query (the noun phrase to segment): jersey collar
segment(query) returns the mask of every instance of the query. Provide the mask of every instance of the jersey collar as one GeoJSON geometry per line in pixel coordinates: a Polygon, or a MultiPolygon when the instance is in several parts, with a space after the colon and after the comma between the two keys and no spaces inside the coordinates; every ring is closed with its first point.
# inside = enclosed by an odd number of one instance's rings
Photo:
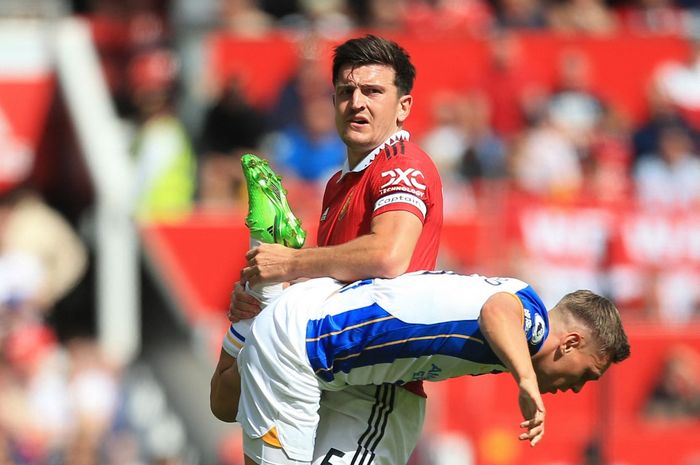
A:
{"type": "Polygon", "coordinates": [[[366,169],[372,162],[376,156],[378,154],[387,146],[392,144],[400,140],[406,141],[410,139],[410,135],[408,131],[404,130],[400,130],[391,136],[383,143],[370,152],[366,157],[351,170],[349,167],[349,161],[346,159],[342,168],[341,175],[338,180],[342,179],[344,175],[350,172],[360,172],[366,169]]]}

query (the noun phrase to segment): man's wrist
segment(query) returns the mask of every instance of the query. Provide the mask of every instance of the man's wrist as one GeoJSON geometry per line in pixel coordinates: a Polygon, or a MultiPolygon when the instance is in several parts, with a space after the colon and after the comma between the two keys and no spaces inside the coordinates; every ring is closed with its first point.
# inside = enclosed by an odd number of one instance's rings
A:
{"type": "Polygon", "coordinates": [[[515,376],[517,384],[520,389],[527,389],[538,388],[537,378],[534,372],[519,376],[515,376]]]}
{"type": "Polygon", "coordinates": [[[293,249],[288,261],[288,276],[286,281],[291,281],[298,278],[298,277],[305,276],[304,271],[304,264],[303,257],[304,251],[301,249],[293,249]]]}

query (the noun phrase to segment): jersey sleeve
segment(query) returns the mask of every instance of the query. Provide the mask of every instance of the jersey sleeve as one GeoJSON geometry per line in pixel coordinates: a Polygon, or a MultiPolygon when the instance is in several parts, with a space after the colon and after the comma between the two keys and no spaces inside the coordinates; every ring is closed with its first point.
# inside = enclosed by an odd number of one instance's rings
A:
{"type": "Polygon", "coordinates": [[[541,348],[549,333],[549,320],[547,311],[545,306],[532,287],[528,286],[516,292],[516,295],[523,305],[523,327],[530,351],[532,355],[538,352],[541,348]]]}
{"type": "Polygon", "coordinates": [[[439,176],[434,164],[427,155],[412,146],[400,141],[381,152],[378,156],[387,158],[374,173],[369,186],[373,207],[372,218],[389,211],[407,211],[412,213],[424,222],[432,203],[433,190],[440,189],[439,176]],[[404,153],[399,152],[404,149],[404,153]]]}

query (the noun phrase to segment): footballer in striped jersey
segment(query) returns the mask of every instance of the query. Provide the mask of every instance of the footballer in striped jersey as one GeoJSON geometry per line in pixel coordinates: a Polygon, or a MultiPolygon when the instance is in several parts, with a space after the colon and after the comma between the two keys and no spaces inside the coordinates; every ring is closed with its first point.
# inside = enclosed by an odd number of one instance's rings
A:
{"type": "MultiPolygon", "coordinates": [[[[525,282],[515,279],[428,271],[411,273],[392,279],[368,279],[345,285],[329,278],[316,279],[290,287],[257,317],[239,359],[241,397],[237,419],[243,427],[246,463],[269,463],[270,457],[282,464],[312,463],[321,394],[326,391],[340,391],[353,386],[400,384],[418,380],[436,381],[459,376],[509,372],[518,386],[523,431],[519,438],[536,445],[544,434],[545,409],[541,394],[571,390],[578,393],[587,382],[599,379],[613,363],[619,363],[629,356],[629,345],[616,308],[610,301],[589,291],[577,291],[567,295],[549,312],[535,291],[525,282]]],[[[357,463],[358,457],[341,457],[339,463],[357,463]]]]}

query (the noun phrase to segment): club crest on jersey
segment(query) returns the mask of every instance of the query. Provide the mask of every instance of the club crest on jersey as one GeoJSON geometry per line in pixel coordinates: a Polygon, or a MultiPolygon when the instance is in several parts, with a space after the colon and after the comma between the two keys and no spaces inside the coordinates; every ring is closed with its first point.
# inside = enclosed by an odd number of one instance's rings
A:
{"type": "Polygon", "coordinates": [[[343,219],[347,212],[354,193],[355,192],[351,191],[344,202],[337,219],[337,221],[339,221],[343,219]]]}

